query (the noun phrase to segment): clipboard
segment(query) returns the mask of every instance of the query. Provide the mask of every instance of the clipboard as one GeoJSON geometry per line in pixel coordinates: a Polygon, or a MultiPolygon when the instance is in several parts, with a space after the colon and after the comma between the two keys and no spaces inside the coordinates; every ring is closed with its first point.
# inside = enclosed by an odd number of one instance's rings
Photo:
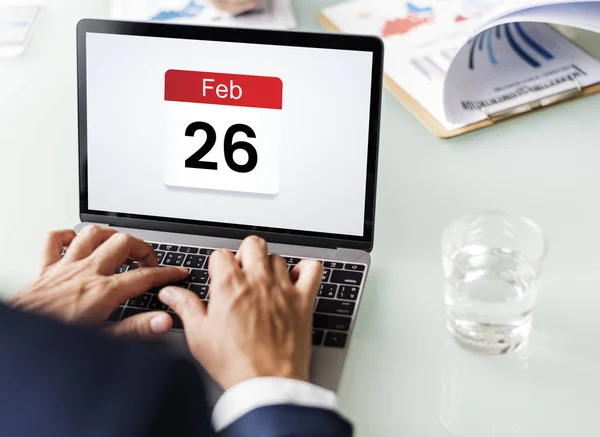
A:
{"type": "MultiPolygon", "coordinates": [[[[453,130],[448,130],[417,101],[386,74],[384,72],[384,84],[387,90],[398,100],[431,132],[438,138],[447,139],[471,132],[523,115],[542,110],[548,107],[593,94],[600,93],[600,83],[583,88],[574,80],[572,89],[564,90],[552,95],[507,109],[500,110],[495,112],[485,108],[482,109],[487,119],[453,130]]],[[[318,18],[323,27],[332,32],[341,33],[340,29],[324,14],[320,11],[318,18]]]]}

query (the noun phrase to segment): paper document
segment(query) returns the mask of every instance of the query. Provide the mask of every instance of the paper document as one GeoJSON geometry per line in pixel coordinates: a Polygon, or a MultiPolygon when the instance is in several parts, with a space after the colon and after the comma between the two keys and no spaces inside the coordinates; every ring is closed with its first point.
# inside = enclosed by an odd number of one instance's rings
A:
{"type": "Polygon", "coordinates": [[[139,21],[147,21],[171,23],[237,27],[271,29],[290,29],[297,25],[291,0],[260,0],[258,8],[254,11],[235,16],[219,10],[213,6],[211,0],[111,0],[111,17],[117,19],[139,21]]]}
{"type": "Polygon", "coordinates": [[[40,8],[36,6],[4,6],[0,3],[0,45],[9,45],[24,44],[32,27],[37,14],[40,8]]]}
{"type": "Polygon", "coordinates": [[[408,93],[449,132],[487,118],[483,109],[490,106],[519,104],[544,97],[568,86],[584,86],[600,83],[600,63],[545,23],[573,26],[600,32],[600,1],[586,0],[576,2],[561,0],[354,0],[331,6],[323,11],[324,16],[342,32],[378,35],[383,38],[385,45],[385,72],[390,79],[408,93]]]}
{"type": "Polygon", "coordinates": [[[24,52],[32,35],[41,11],[47,0],[0,0],[0,58],[7,58],[17,56],[24,52]]]}
{"type": "Polygon", "coordinates": [[[600,63],[572,43],[548,25],[537,23],[513,23],[498,26],[480,34],[459,51],[453,62],[446,78],[444,90],[444,102],[448,121],[460,124],[470,124],[486,119],[485,108],[494,106],[494,111],[502,110],[555,94],[564,88],[583,87],[600,82],[600,63]]]}

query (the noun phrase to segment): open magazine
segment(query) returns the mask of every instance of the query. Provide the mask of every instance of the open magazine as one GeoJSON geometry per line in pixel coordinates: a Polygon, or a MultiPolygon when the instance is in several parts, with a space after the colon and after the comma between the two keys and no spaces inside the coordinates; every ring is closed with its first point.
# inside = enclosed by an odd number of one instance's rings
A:
{"type": "Polygon", "coordinates": [[[583,51],[548,24],[562,25],[600,32],[600,1],[528,0],[355,0],[331,6],[322,11],[323,21],[339,31],[346,33],[374,34],[383,38],[386,49],[385,72],[388,80],[397,85],[433,117],[446,132],[451,132],[523,106],[535,101],[547,104],[592,85],[600,83],[600,62],[583,51]]]}

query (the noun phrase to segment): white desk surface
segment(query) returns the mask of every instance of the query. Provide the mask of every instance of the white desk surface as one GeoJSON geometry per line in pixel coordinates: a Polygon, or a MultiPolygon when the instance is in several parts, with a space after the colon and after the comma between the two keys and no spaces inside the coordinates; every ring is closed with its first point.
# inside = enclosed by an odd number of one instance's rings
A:
{"type": "MultiPolygon", "coordinates": [[[[600,395],[600,196],[600,94],[573,102],[448,141],[435,139],[387,91],[384,96],[375,246],[373,265],[351,345],[340,392],[341,407],[356,425],[359,437],[402,436],[532,436],[599,435],[600,395]],[[520,213],[540,222],[551,244],[540,301],[535,312],[534,330],[527,360],[516,357],[490,358],[466,354],[451,344],[446,333],[439,244],[442,227],[464,213],[491,209],[520,213]]],[[[42,236],[50,229],[73,227],[78,221],[78,209],[75,24],[82,17],[106,17],[108,9],[107,0],[50,0],[28,49],[22,57],[0,62],[0,291],[8,296],[26,283],[34,275],[42,236]]],[[[321,30],[315,16],[320,8],[334,1],[298,0],[294,3],[302,29],[321,30]]],[[[600,37],[582,34],[577,41],[600,57],[600,37]]]]}

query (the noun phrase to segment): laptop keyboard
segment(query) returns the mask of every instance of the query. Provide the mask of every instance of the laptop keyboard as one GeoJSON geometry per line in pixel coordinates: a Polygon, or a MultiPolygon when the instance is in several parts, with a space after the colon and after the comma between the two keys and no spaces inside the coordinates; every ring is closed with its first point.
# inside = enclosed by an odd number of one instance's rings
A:
{"type": "MultiPolygon", "coordinates": [[[[356,307],[356,303],[367,265],[321,260],[324,267],[323,277],[315,307],[312,337],[313,345],[327,347],[342,348],[346,346],[348,333],[356,307]]],[[[209,257],[215,249],[155,243],[149,243],[155,250],[160,266],[182,266],[190,269],[190,274],[186,281],[176,285],[191,290],[208,306],[210,301],[210,278],[208,272],[209,257]]],[[[141,296],[129,300],[121,305],[110,317],[110,322],[116,322],[146,311],[168,311],[174,320],[173,330],[183,330],[182,320],[158,299],[158,293],[162,287],[153,289],[141,296]]],[[[139,263],[134,262],[129,265],[120,265],[114,274],[120,274],[140,267],[139,263]]],[[[291,271],[301,258],[283,256],[291,271]]]]}

